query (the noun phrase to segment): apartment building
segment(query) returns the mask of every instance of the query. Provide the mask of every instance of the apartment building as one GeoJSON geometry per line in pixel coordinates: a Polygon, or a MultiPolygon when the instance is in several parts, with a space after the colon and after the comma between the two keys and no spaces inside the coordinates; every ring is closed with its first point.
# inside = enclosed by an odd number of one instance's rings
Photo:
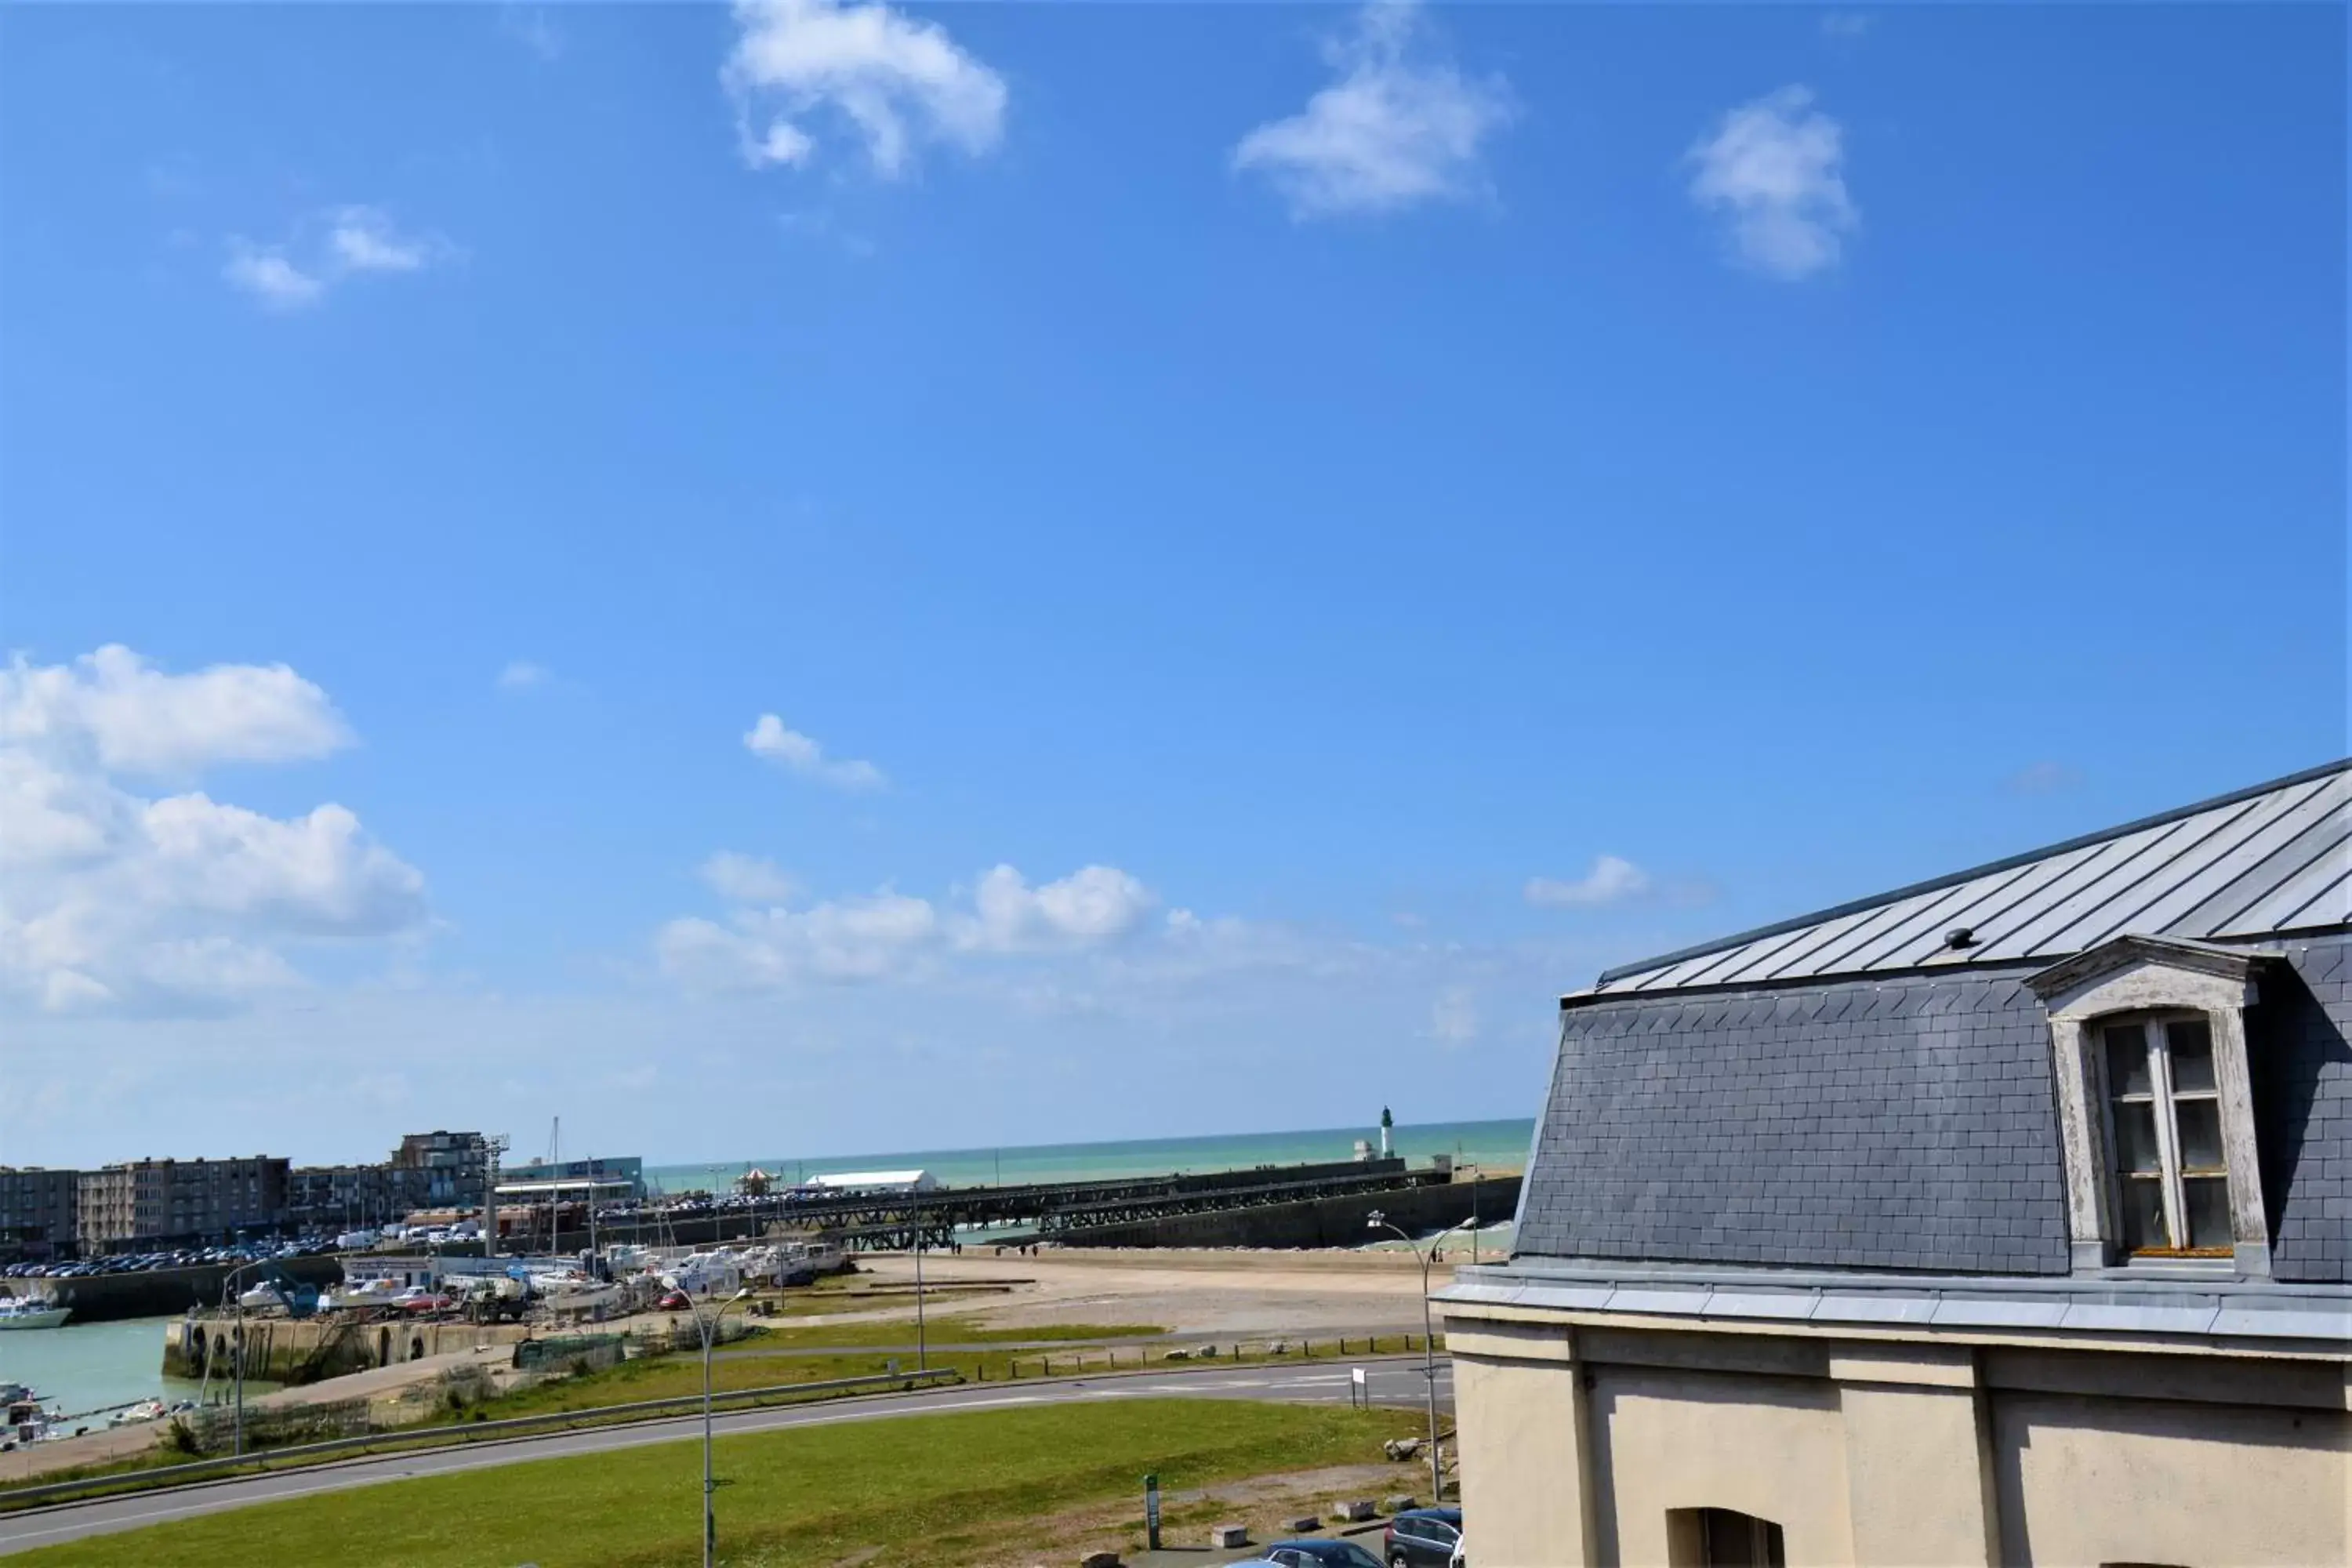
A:
{"type": "Polygon", "coordinates": [[[406,1135],[391,1156],[390,1167],[404,1174],[410,1206],[477,1208],[486,1203],[491,1152],[488,1141],[481,1132],[437,1131],[406,1135]]]}
{"type": "Polygon", "coordinates": [[[76,1240],[79,1173],[73,1170],[0,1167],[0,1247],[14,1255],[45,1258],[71,1249],[76,1240]]]}
{"type": "Polygon", "coordinates": [[[257,1156],[244,1159],[151,1159],[115,1164],[78,1174],[76,1210],[79,1246],[85,1254],[148,1242],[223,1238],[239,1230],[272,1229],[283,1221],[289,1199],[289,1163],[282,1158],[257,1156]]]}

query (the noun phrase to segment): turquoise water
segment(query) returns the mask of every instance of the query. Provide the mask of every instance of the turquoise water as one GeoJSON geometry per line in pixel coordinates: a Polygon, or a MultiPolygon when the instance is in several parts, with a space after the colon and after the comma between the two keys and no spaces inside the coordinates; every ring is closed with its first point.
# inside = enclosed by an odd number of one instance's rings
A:
{"type": "MultiPolygon", "coordinates": [[[[821,1158],[778,1155],[717,1163],[646,1166],[647,1185],[663,1193],[730,1190],[735,1179],[754,1166],[790,1182],[828,1173],[922,1169],[948,1185],[1014,1184],[1228,1170],[1351,1158],[1358,1138],[1379,1143],[1378,1126],[1207,1137],[881,1153],[821,1158]]],[[[1415,1162],[1441,1152],[1495,1170],[1523,1167],[1533,1133],[1532,1118],[1395,1127],[1391,1136],[1394,1150],[1415,1162]]]]}
{"type": "MultiPolygon", "coordinates": [[[[0,1332],[0,1382],[23,1382],[68,1415],[118,1406],[152,1396],[172,1400],[195,1397],[197,1384],[165,1378],[161,1371],[167,1318],[148,1318],[92,1324],[71,1323],[54,1330],[23,1330],[0,1332]]],[[[248,1393],[259,1385],[248,1383],[248,1393]]]]}

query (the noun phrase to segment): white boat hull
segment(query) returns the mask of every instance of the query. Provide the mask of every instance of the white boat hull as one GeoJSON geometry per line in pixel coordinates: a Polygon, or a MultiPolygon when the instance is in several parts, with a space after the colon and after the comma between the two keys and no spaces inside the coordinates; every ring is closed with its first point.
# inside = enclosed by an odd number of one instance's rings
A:
{"type": "Polygon", "coordinates": [[[71,1308],[57,1307],[20,1310],[0,1310],[0,1331],[31,1329],[51,1329],[62,1326],[70,1315],[71,1308]]]}

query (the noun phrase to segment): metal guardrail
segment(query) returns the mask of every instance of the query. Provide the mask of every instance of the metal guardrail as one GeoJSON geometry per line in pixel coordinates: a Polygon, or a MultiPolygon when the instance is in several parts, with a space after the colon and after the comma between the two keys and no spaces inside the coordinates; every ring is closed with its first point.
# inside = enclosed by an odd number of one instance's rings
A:
{"type": "MultiPolygon", "coordinates": [[[[412,1444],[455,1447],[499,1437],[520,1436],[536,1429],[590,1424],[624,1424],[629,1418],[699,1411],[703,1395],[692,1394],[460,1425],[433,1425],[197,1460],[144,1471],[136,1470],[0,1490],[0,1513],[46,1500],[101,1492],[113,1495],[165,1490],[236,1470],[270,1468],[277,1462],[412,1444]]],[[[962,1380],[953,1369],[930,1369],[715,1392],[711,1399],[713,1410],[791,1394],[846,1391],[880,1385],[936,1385],[943,1379],[962,1380]]]]}

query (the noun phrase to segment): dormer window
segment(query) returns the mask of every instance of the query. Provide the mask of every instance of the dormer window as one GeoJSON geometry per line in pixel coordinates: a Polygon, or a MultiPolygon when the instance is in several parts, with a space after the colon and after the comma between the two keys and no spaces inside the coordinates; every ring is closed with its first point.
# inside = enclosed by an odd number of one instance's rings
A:
{"type": "Polygon", "coordinates": [[[2231,1268],[2242,1275],[2267,1276],[2271,1257],[2256,1150],[2243,1012],[2254,1000],[2262,952],[2172,938],[2129,935],[2111,940],[2028,979],[2048,1011],[2068,1188],[2068,1219],[2074,1268],[2086,1272],[2115,1267],[2231,1268]]]}
{"type": "Polygon", "coordinates": [[[2123,1250],[2137,1256],[2231,1256],[2232,1242],[2222,1119],[2210,1023],[2200,1015],[2137,1018],[2101,1024],[2117,1216],[2123,1250]]]}

